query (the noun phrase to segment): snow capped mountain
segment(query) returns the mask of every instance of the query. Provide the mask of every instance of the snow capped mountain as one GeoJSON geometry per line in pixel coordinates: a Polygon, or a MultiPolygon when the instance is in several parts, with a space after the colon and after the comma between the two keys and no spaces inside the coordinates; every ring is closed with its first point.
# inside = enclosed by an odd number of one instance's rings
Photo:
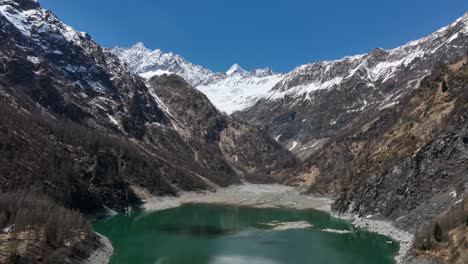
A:
{"type": "Polygon", "coordinates": [[[322,61],[300,66],[287,74],[268,92],[268,96],[261,99],[253,106],[236,113],[238,117],[260,126],[268,128],[269,134],[290,149],[295,153],[311,151],[352,121],[366,111],[378,111],[397,106],[400,99],[418,88],[422,80],[432,72],[437,65],[450,63],[467,54],[468,46],[468,12],[453,23],[425,37],[390,50],[376,49],[368,53],[349,57],[333,61],[322,61]]]}
{"type": "MultiPolygon", "coordinates": [[[[444,52],[448,53],[463,54],[463,49],[466,45],[468,28],[468,13],[463,16],[450,25],[442,28],[430,35],[415,41],[412,41],[400,47],[390,50],[386,50],[378,48],[366,54],[346,57],[342,59],[334,61],[323,61],[300,66],[285,76],[285,77],[274,89],[275,91],[269,98],[273,100],[283,98],[286,96],[294,96],[300,98],[304,96],[309,99],[314,91],[336,88],[343,86],[342,84],[355,77],[360,78],[366,85],[373,86],[378,86],[390,82],[400,73],[408,68],[416,69],[423,60],[428,60],[425,65],[421,65],[421,69],[414,78],[415,80],[419,79],[428,74],[434,63],[431,59],[435,54],[444,52]]],[[[441,63],[448,62],[443,60],[441,63]]]]}
{"type": "MultiPolygon", "coordinates": [[[[394,105],[402,95],[417,87],[419,82],[439,63],[446,63],[466,53],[468,15],[466,14],[450,25],[439,30],[428,36],[391,50],[377,49],[365,54],[346,57],[335,61],[322,61],[300,66],[287,74],[275,73],[268,68],[245,71],[239,64],[235,64],[224,73],[215,73],[200,66],[192,64],[181,57],[172,53],[164,53],[159,50],[151,51],[139,43],[129,48],[115,48],[110,50],[130,66],[133,71],[146,78],[167,73],[176,73],[205,94],[217,108],[229,114],[243,110],[252,122],[261,124],[270,122],[271,117],[290,110],[290,108],[301,108],[294,112],[298,114],[312,111],[319,112],[322,98],[343,93],[343,98],[347,98],[336,110],[336,117],[327,112],[328,120],[326,125],[320,125],[320,131],[333,131],[338,127],[346,123],[347,119],[374,106],[385,107],[394,105]],[[268,109],[281,109],[269,114],[268,109]],[[354,99],[348,99],[355,93],[354,99]]],[[[311,121],[311,116],[303,116],[301,128],[311,121]]],[[[325,101],[338,101],[333,96],[325,101]]],[[[275,130],[274,136],[282,134],[275,130]]],[[[311,128],[318,124],[310,124],[311,128]]],[[[283,124],[282,129],[288,127],[283,124]]]]}
{"type": "Polygon", "coordinates": [[[229,114],[246,108],[251,106],[260,99],[267,97],[270,89],[282,79],[282,74],[275,73],[269,68],[259,69],[255,69],[249,72],[245,70],[238,64],[234,64],[224,73],[215,73],[198,65],[193,64],[187,61],[183,57],[170,53],[165,53],[158,49],[154,50],[147,49],[144,44],[140,42],[129,48],[122,48],[116,47],[109,50],[126,63],[132,71],[147,79],[156,76],[166,74],[176,74],[182,77],[192,85],[207,95],[211,102],[219,109],[229,114]]]}
{"type": "Polygon", "coordinates": [[[245,109],[251,106],[260,99],[265,98],[269,95],[270,90],[283,78],[283,74],[277,74],[270,72],[267,74],[262,74],[263,70],[255,70],[249,73],[245,71],[241,72],[236,72],[228,71],[229,75],[226,77],[215,82],[205,85],[201,85],[196,88],[208,96],[208,97],[217,108],[227,113],[228,114],[245,109]]]}
{"type": "MultiPolygon", "coordinates": [[[[155,195],[174,194],[179,191],[208,189],[240,182],[240,177],[255,177],[267,180],[274,176],[283,177],[279,172],[284,168],[293,166],[296,159],[261,130],[239,122],[219,112],[200,91],[196,90],[179,76],[162,76],[146,81],[130,70],[153,71],[175,71],[192,81],[215,80],[216,75],[198,66],[189,63],[179,56],[156,51],[149,51],[141,44],[137,44],[129,52],[122,51],[133,64],[126,66],[114,55],[94,42],[88,34],[76,31],[62,22],[51,12],[41,8],[35,0],[0,0],[0,106],[17,117],[15,112],[30,116],[38,128],[30,129],[27,121],[4,122],[7,118],[2,118],[0,138],[14,139],[10,143],[23,142],[38,149],[36,167],[25,161],[19,162],[28,173],[37,170],[43,172],[40,161],[47,158],[41,149],[45,148],[56,157],[56,151],[70,170],[45,186],[43,178],[38,180],[38,189],[43,187],[60,193],[63,184],[62,177],[72,177],[74,192],[85,195],[87,201],[122,211],[130,203],[140,204],[140,200],[133,190],[133,186],[155,195]],[[70,130],[70,137],[65,136],[64,130],[70,130]],[[37,142],[29,138],[41,138],[37,142]]],[[[6,186],[17,186],[17,174],[0,174],[0,182],[7,182],[6,186]]],[[[68,199],[69,195],[65,193],[58,196],[68,199]]]]}
{"type": "Polygon", "coordinates": [[[235,65],[234,63],[228,71],[226,71],[226,75],[230,76],[235,75],[240,75],[244,76],[248,74],[248,72],[240,67],[240,65],[236,63],[235,65]]]}
{"type": "MultiPolygon", "coordinates": [[[[224,73],[215,73],[200,66],[192,64],[180,56],[172,53],[164,53],[160,50],[148,50],[141,42],[129,48],[112,48],[112,52],[129,65],[130,69],[147,79],[153,76],[172,73],[179,75],[208,96],[217,108],[229,114],[247,109],[260,100],[271,102],[287,100],[292,106],[304,100],[311,101],[313,97],[326,91],[355,88],[359,85],[377,91],[378,95],[365,99],[366,95],[347,106],[346,111],[351,112],[361,112],[377,103],[383,107],[392,104],[409,88],[417,87],[417,83],[425,76],[429,74],[434,65],[444,62],[463,53],[466,46],[467,30],[467,13],[452,24],[439,30],[428,36],[391,50],[376,49],[366,54],[356,55],[333,61],[324,61],[303,65],[298,67],[286,75],[275,73],[268,68],[246,71],[238,64],[234,64],[224,73]],[[392,89],[397,81],[400,89],[392,89]]],[[[340,120],[331,120],[332,123],[340,120]]]]}
{"type": "Polygon", "coordinates": [[[157,75],[168,74],[174,73],[180,76],[193,85],[196,86],[210,83],[221,78],[220,74],[216,74],[198,65],[195,65],[187,61],[182,57],[171,52],[165,53],[158,49],[154,50],[151,50],[145,47],[143,43],[140,42],[129,48],[122,48],[116,47],[109,50],[121,59],[120,60],[126,63],[132,71],[147,79],[157,75]]]}

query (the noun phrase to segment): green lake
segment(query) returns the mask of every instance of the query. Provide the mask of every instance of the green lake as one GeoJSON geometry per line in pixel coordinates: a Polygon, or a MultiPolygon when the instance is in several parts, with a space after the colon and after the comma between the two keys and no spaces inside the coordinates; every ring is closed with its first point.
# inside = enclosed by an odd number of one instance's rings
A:
{"type": "Polygon", "coordinates": [[[182,206],[161,211],[147,212],[143,211],[117,215],[97,221],[94,225],[96,231],[109,238],[115,248],[110,264],[206,264],[292,264],[315,263],[319,264],[336,263],[382,264],[393,263],[399,248],[397,243],[384,236],[354,227],[346,221],[335,218],[324,212],[313,210],[304,210],[273,208],[263,209],[223,205],[187,204],[182,206]],[[310,224],[309,228],[294,229],[294,223],[310,224]],[[292,224],[293,228],[289,230],[287,223],[292,224]],[[336,232],[336,230],[346,230],[350,232],[336,232]]]}

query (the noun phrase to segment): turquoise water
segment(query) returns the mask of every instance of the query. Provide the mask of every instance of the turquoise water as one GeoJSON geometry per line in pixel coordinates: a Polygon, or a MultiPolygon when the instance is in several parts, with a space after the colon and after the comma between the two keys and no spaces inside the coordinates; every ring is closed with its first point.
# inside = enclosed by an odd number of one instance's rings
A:
{"type": "Polygon", "coordinates": [[[94,224],[95,230],[110,239],[114,247],[114,253],[111,259],[112,264],[134,263],[163,264],[250,264],[355,263],[363,264],[394,263],[394,257],[398,251],[397,243],[384,236],[358,229],[343,220],[337,219],[324,212],[313,210],[282,209],[272,208],[263,209],[221,205],[188,204],[175,208],[152,212],[137,212],[119,215],[100,220],[94,224]],[[296,222],[305,221],[314,226],[304,229],[275,230],[274,226],[283,222],[296,222]],[[348,230],[353,233],[342,234],[321,231],[322,229],[348,230]]]}

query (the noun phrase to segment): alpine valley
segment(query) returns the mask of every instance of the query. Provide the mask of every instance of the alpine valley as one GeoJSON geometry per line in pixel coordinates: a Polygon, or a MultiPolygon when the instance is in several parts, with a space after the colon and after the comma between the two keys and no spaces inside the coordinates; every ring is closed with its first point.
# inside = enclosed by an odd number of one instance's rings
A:
{"type": "Polygon", "coordinates": [[[289,73],[277,73],[268,68],[245,71],[237,63],[225,72],[215,72],[189,62],[179,55],[146,48],[142,42],[130,47],[103,48],[86,33],[76,31],[33,0],[0,0],[0,263],[96,263],[87,261],[105,248],[106,239],[95,233],[90,221],[99,216],[136,210],[155,197],[176,197],[189,192],[208,193],[243,184],[278,184],[296,187],[307,197],[311,195],[333,199],[332,214],[359,219],[381,220],[412,236],[408,249],[397,261],[404,263],[468,263],[468,223],[466,191],[468,180],[468,12],[449,25],[423,38],[390,50],[377,48],[368,53],[331,61],[322,61],[299,66],[289,73]]]}

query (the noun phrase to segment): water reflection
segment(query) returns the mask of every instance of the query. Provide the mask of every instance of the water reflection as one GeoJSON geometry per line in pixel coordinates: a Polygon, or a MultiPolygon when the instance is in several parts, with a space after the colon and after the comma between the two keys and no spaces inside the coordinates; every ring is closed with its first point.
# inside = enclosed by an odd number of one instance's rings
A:
{"type": "Polygon", "coordinates": [[[217,205],[190,204],[179,207],[155,212],[138,212],[126,215],[118,215],[95,223],[96,230],[111,239],[115,252],[111,260],[111,264],[131,263],[138,264],[209,264],[213,263],[224,264],[234,263],[239,264],[247,263],[252,264],[338,263],[379,263],[386,264],[394,263],[393,256],[399,251],[396,243],[388,244],[385,237],[354,228],[347,222],[333,218],[327,213],[311,210],[277,209],[264,209],[217,205]],[[335,230],[348,230],[353,233],[339,232],[335,230]],[[325,232],[321,230],[334,230],[334,232],[325,232]]]}
{"type": "Polygon", "coordinates": [[[228,228],[224,228],[215,226],[201,225],[195,225],[173,224],[161,224],[156,226],[156,230],[163,232],[170,233],[176,235],[183,235],[195,237],[212,236],[216,236],[231,235],[240,231],[238,229],[228,228]]]}

